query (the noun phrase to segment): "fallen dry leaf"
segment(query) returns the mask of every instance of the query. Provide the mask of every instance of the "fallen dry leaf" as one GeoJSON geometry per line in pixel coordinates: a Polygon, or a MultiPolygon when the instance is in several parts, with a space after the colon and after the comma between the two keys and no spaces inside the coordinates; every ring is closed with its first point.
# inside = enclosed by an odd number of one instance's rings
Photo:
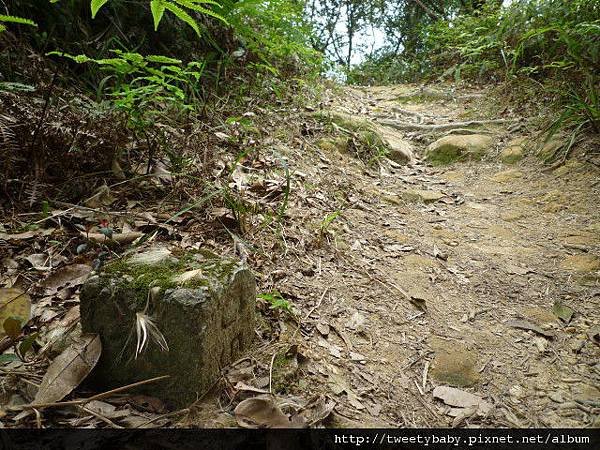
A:
{"type": "Polygon", "coordinates": [[[22,323],[26,323],[31,318],[31,300],[29,295],[20,289],[14,288],[2,288],[0,291],[0,339],[7,335],[2,325],[3,325],[6,320],[12,317],[19,318],[22,323]]]}
{"type": "Polygon", "coordinates": [[[239,403],[234,411],[235,416],[238,423],[241,427],[248,428],[301,428],[305,426],[304,418],[298,417],[292,420],[286,415],[281,410],[274,402],[274,397],[270,395],[262,395],[257,397],[247,399],[239,403]]]}
{"type": "Polygon", "coordinates": [[[316,326],[317,329],[320,334],[325,337],[329,335],[330,331],[330,329],[329,324],[328,324],[324,322],[318,322],[316,326]]]}
{"type": "Polygon", "coordinates": [[[249,385],[240,381],[239,381],[235,384],[234,389],[237,391],[251,392],[261,394],[269,394],[269,391],[264,389],[249,385]]]}
{"type": "Polygon", "coordinates": [[[594,326],[588,330],[588,336],[595,344],[600,345],[600,326],[594,326]]]}
{"type": "Polygon", "coordinates": [[[479,396],[470,393],[459,389],[448,386],[436,386],[433,391],[433,395],[434,397],[442,400],[446,405],[462,408],[466,408],[477,407],[482,414],[486,414],[491,410],[492,405],[479,396]]]}
{"type": "Polygon", "coordinates": [[[83,264],[70,264],[72,265],[65,266],[48,276],[41,284],[42,287],[46,289],[46,295],[50,295],[56,293],[61,288],[68,285],[73,287],[81,285],[85,280],[92,269],[91,266],[83,264]]]}
{"type": "Polygon", "coordinates": [[[0,240],[10,241],[14,241],[30,239],[37,236],[46,236],[52,234],[55,230],[53,227],[48,229],[41,229],[33,231],[29,231],[21,233],[14,234],[0,233],[0,240]]]}
{"type": "Polygon", "coordinates": [[[95,366],[99,359],[102,347],[99,335],[95,334],[87,334],[81,336],[80,340],[66,349],[52,362],[43,378],[38,391],[32,404],[41,404],[57,402],[61,400],[83,381],[95,366]]]}
{"type": "Polygon", "coordinates": [[[555,302],[552,309],[553,314],[564,322],[569,323],[573,317],[574,311],[573,309],[565,305],[560,302],[555,302]]]}
{"type": "Polygon", "coordinates": [[[46,271],[52,269],[49,255],[37,253],[39,254],[31,254],[24,259],[27,260],[35,270],[46,271]]]}
{"type": "Polygon", "coordinates": [[[319,395],[310,400],[296,415],[302,418],[302,419],[306,424],[306,426],[313,426],[327,419],[334,409],[336,405],[335,401],[329,397],[324,395],[319,395]]]}
{"type": "Polygon", "coordinates": [[[357,311],[350,317],[346,324],[346,327],[350,329],[357,330],[361,328],[365,323],[366,322],[366,318],[361,314],[357,311]]]}

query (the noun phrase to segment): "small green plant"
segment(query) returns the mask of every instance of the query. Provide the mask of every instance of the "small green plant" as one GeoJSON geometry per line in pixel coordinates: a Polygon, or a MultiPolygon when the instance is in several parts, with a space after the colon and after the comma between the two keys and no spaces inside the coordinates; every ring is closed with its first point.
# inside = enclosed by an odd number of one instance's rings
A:
{"type": "Polygon", "coordinates": [[[142,111],[146,111],[159,104],[174,105],[182,109],[189,109],[193,107],[193,100],[200,98],[197,84],[202,76],[205,66],[204,62],[193,61],[184,65],[181,60],[161,55],[150,55],[146,56],[133,52],[126,52],[116,49],[111,51],[115,56],[111,58],[94,59],[84,55],[71,55],[58,51],[53,51],[48,54],[69,58],[79,64],[97,64],[102,71],[108,74],[101,84],[109,90],[108,96],[117,108],[127,112],[133,117],[140,115],[142,111]]]}
{"type": "Polygon", "coordinates": [[[598,82],[595,76],[590,75],[582,93],[572,88],[570,94],[567,98],[563,113],[549,126],[546,137],[545,142],[550,141],[554,135],[562,129],[567,129],[571,130],[567,143],[560,148],[552,155],[548,155],[546,163],[563,162],[567,159],[572,149],[578,142],[582,131],[588,129],[600,135],[600,96],[596,87],[598,82]]]}
{"type": "Polygon", "coordinates": [[[271,293],[267,293],[259,294],[258,297],[259,298],[266,301],[270,306],[268,307],[272,310],[278,310],[283,311],[290,314],[293,314],[292,305],[289,301],[285,300],[281,294],[277,291],[272,291],[271,293]]]}
{"type": "Polygon", "coordinates": [[[319,229],[319,242],[322,242],[327,234],[332,223],[340,216],[341,212],[338,210],[326,215],[324,219],[321,221],[319,229]]]}
{"type": "Polygon", "coordinates": [[[321,232],[324,233],[328,230],[333,221],[337,219],[341,213],[339,212],[341,211],[336,211],[326,215],[326,216],[322,221],[320,227],[321,232]]]}
{"type": "MultiPolygon", "coordinates": [[[[181,60],[161,55],[150,55],[144,56],[138,53],[112,50],[114,57],[98,59],[91,58],[85,55],[71,55],[56,51],[48,53],[68,58],[79,64],[94,64],[107,74],[98,87],[97,92],[98,101],[107,101],[110,107],[123,114],[128,127],[133,131],[136,138],[145,141],[148,148],[150,159],[163,144],[165,139],[162,131],[155,126],[156,122],[164,121],[166,117],[173,118],[195,110],[200,102],[199,82],[204,72],[205,63],[194,61],[184,64],[181,60]]],[[[174,155],[169,155],[173,161],[174,155]]]]}

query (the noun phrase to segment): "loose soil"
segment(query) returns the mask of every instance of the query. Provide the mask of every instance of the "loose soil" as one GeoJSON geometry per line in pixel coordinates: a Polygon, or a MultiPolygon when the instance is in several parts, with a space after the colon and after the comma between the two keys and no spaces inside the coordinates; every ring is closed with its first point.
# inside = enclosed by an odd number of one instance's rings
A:
{"type": "MultiPolygon", "coordinates": [[[[420,160],[426,145],[445,134],[430,135],[408,132],[403,135],[416,147],[417,161],[403,166],[383,163],[379,170],[368,169],[349,154],[329,148],[308,147],[305,151],[290,153],[291,168],[301,175],[301,185],[289,205],[282,255],[259,268],[265,274],[265,287],[272,286],[294,301],[300,312],[300,333],[291,322],[266,353],[283,344],[298,344],[306,362],[300,366],[295,381],[285,387],[286,392],[304,397],[321,392],[337,400],[334,425],[425,427],[459,425],[538,427],[582,427],[599,425],[600,348],[590,336],[598,332],[600,296],[600,170],[581,156],[550,172],[531,152],[515,166],[499,163],[498,155],[512,138],[544,139],[504,123],[484,129],[495,137],[495,149],[481,161],[457,163],[435,168],[420,160]],[[452,385],[481,396],[495,406],[488,415],[467,414],[455,419],[456,413],[431,395],[435,385],[452,385]],[[557,319],[555,304],[573,309],[571,321],[557,319]],[[341,211],[323,237],[321,220],[334,211],[341,211]],[[514,326],[524,323],[535,331],[514,326]],[[418,191],[434,192],[424,197],[418,191]]],[[[392,106],[421,114],[425,123],[433,124],[482,118],[482,91],[456,92],[442,98],[403,95],[414,90],[414,86],[349,90],[331,102],[331,109],[362,117],[393,116],[392,106]]]]}

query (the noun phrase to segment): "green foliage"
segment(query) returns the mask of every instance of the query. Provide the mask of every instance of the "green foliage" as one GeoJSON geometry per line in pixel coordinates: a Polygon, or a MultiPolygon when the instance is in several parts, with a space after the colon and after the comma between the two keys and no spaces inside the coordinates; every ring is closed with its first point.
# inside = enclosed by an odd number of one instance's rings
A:
{"type": "MultiPolygon", "coordinates": [[[[132,128],[144,128],[157,114],[164,114],[165,108],[173,112],[179,112],[192,109],[196,106],[199,95],[197,84],[202,76],[205,64],[201,62],[191,62],[184,65],[181,60],[160,55],[152,55],[144,56],[138,53],[113,50],[114,58],[94,59],[84,55],[74,56],[55,51],[49,54],[63,56],[81,64],[89,63],[98,65],[102,71],[108,74],[103,81],[102,86],[109,91],[107,96],[112,104],[116,109],[125,113],[132,128]]],[[[100,87],[98,93],[99,101],[102,97],[100,87]]]]}
{"type": "Polygon", "coordinates": [[[194,61],[184,64],[181,60],[161,55],[152,55],[144,56],[138,53],[112,50],[112,58],[93,59],[85,55],[69,55],[57,51],[49,54],[68,58],[79,64],[96,65],[104,76],[96,90],[97,101],[106,105],[108,109],[122,115],[126,124],[136,141],[145,143],[150,162],[163,149],[170,160],[172,169],[176,172],[185,169],[189,164],[184,157],[165,144],[168,140],[164,125],[169,123],[176,124],[178,120],[196,111],[201,104],[200,81],[205,69],[205,63],[194,61]]]}
{"type": "MultiPolygon", "coordinates": [[[[206,60],[210,67],[209,74],[215,78],[217,88],[230,67],[254,75],[258,73],[283,79],[299,74],[303,76],[320,74],[321,68],[321,54],[311,48],[311,27],[304,18],[303,3],[291,0],[142,0],[133,8],[128,0],[62,0],[54,5],[38,0],[12,0],[11,9],[15,14],[30,17],[39,24],[40,33],[29,33],[31,46],[44,52],[48,49],[55,49],[75,55],[84,54],[94,59],[108,58],[112,48],[148,54],[158,52],[184,60],[206,60]]],[[[96,86],[100,81],[92,70],[78,75],[79,80],[96,86]]]]}
{"type": "Polygon", "coordinates": [[[91,1],[90,5],[92,14],[92,18],[95,18],[96,15],[102,6],[108,2],[108,0],[91,0],[91,1]]]}
{"type": "MultiPolygon", "coordinates": [[[[157,30],[165,11],[169,11],[175,16],[187,24],[200,36],[200,29],[197,22],[186,9],[190,11],[194,11],[202,14],[216,18],[226,23],[226,20],[220,15],[203,5],[216,6],[221,6],[216,2],[209,0],[150,0],[150,7],[153,18],[155,31],[157,30]]],[[[94,19],[99,11],[109,0],[91,0],[90,4],[92,17],[94,19]]]]}
{"type": "MultiPolygon", "coordinates": [[[[436,21],[424,20],[418,27],[418,35],[410,47],[400,51],[387,47],[370,57],[362,64],[348,71],[348,81],[352,83],[390,83],[407,81],[440,79],[489,81],[511,81],[525,78],[534,81],[547,92],[554,94],[556,105],[562,109],[560,117],[548,128],[548,140],[559,129],[568,128],[577,133],[585,129],[598,131],[598,96],[600,57],[600,3],[593,0],[516,0],[501,8],[497,2],[488,1],[480,8],[440,17],[436,21]]],[[[576,139],[572,138],[564,151],[568,153],[576,139]]]]}
{"type": "Polygon", "coordinates": [[[361,71],[372,77],[373,81],[394,82],[418,78],[451,77],[457,79],[465,78],[494,79],[522,74],[539,78],[553,76],[559,71],[571,71],[584,76],[595,71],[600,63],[600,3],[590,0],[518,0],[501,9],[493,2],[489,2],[480,10],[428,23],[424,21],[417,28],[419,35],[410,51],[394,51],[388,47],[368,58],[364,64],[356,68],[351,75],[360,78],[361,71]],[[378,71],[382,74],[379,80],[378,71]]]}
{"type": "Polygon", "coordinates": [[[340,216],[341,212],[339,211],[334,211],[334,212],[327,214],[322,221],[320,225],[320,232],[321,236],[324,236],[327,232],[332,223],[340,216]]]}
{"type": "Polygon", "coordinates": [[[600,96],[598,92],[598,86],[594,84],[597,77],[590,75],[583,89],[578,90],[572,88],[565,102],[563,113],[548,127],[546,138],[547,143],[560,129],[571,129],[568,141],[553,154],[549,155],[545,162],[550,163],[559,161],[562,162],[568,157],[573,147],[578,141],[582,130],[590,129],[596,133],[600,134],[600,96]]]}
{"type": "Polygon", "coordinates": [[[292,304],[287,300],[277,291],[272,291],[274,292],[259,294],[257,297],[269,303],[269,308],[273,310],[280,310],[292,314],[293,312],[292,308],[292,304]]]}
{"type": "Polygon", "coordinates": [[[242,47],[257,57],[257,61],[251,61],[249,65],[259,71],[278,76],[288,73],[319,73],[321,68],[321,55],[310,46],[311,28],[303,16],[303,2],[288,0],[223,0],[218,10],[221,15],[226,18],[239,40],[242,47]]]}
{"type": "Polygon", "coordinates": [[[12,23],[31,26],[33,27],[37,27],[37,24],[32,20],[20,17],[8,15],[0,15],[0,32],[5,31],[6,29],[5,23],[12,23]]]}

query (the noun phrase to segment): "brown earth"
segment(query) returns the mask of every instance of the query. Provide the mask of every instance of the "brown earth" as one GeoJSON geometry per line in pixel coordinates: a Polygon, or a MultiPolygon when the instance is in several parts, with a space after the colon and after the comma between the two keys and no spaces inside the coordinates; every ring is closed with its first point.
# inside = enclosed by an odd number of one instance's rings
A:
{"type": "MultiPolygon", "coordinates": [[[[519,138],[540,139],[522,127],[496,123],[483,129],[494,137],[494,146],[482,161],[470,161],[434,168],[420,159],[429,143],[449,133],[404,132],[404,137],[416,147],[416,162],[402,166],[384,161],[378,171],[370,169],[345,152],[309,144],[303,152],[290,152],[296,182],[282,235],[282,255],[259,267],[264,276],[263,289],[275,288],[296,304],[301,325],[285,324],[276,344],[267,345],[265,353],[297,343],[304,358],[293,381],[287,381],[280,393],[306,398],[320,392],[337,401],[334,425],[446,426],[469,425],[535,427],[576,427],[599,426],[600,349],[591,336],[598,330],[600,297],[600,170],[580,157],[550,172],[528,149],[522,162],[502,164],[498,156],[508,143],[519,138]],[[480,396],[495,407],[487,414],[451,409],[431,394],[434,388],[441,385],[455,386],[480,396]],[[573,309],[571,320],[558,319],[556,304],[573,309]],[[336,210],[341,213],[323,233],[323,219],[336,210]],[[420,201],[420,191],[435,192],[420,201]]],[[[330,107],[361,118],[394,117],[392,107],[420,113],[425,124],[445,123],[480,117],[481,92],[460,92],[439,98],[406,97],[412,86],[350,90],[330,107]]],[[[409,114],[399,120],[410,121],[416,117],[409,114]]]]}
{"type": "MultiPolygon", "coordinates": [[[[309,425],[421,427],[470,426],[505,427],[600,427],[600,208],[600,175],[597,144],[589,137],[564,164],[544,165],[539,157],[560,147],[558,138],[545,145],[543,135],[535,132],[535,120],[511,120],[510,108],[492,106],[490,91],[445,87],[394,86],[329,91],[315,108],[286,107],[276,112],[263,111],[255,116],[264,131],[244,160],[215,150],[217,179],[227,185],[230,202],[195,203],[183,210],[173,186],[165,185],[164,200],[130,201],[131,189],[115,184],[123,211],[113,211],[116,206],[69,207],[35,223],[47,222],[49,228],[17,234],[0,234],[9,244],[2,246],[0,286],[12,287],[21,278],[32,291],[32,319],[43,347],[26,361],[15,361],[0,368],[3,375],[0,418],[11,426],[237,426],[235,408],[245,399],[272,393],[283,414],[263,398],[254,405],[267,424],[287,424],[287,416],[302,411],[311,418],[309,425]],[[101,250],[111,258],[119,257],[105,236],[64,228],[60,221],[91,225],[109,216],[116,237],[135,239],[144,235],[179,248],[206,248],[217,254],[246,260],[256,273],[260,295],[256,302],[261,313],[252,351],[222,372],[223,377],[191,407],[169,412],[160,399],[132,394],[87,404],[86,410],[46,409],[39,415],[23,414],[13,406],[31,401],[51,360],[62,351],[79,320],[78,289],[81,274],[68,271],[101,263],[101,250]],[[450,134],[484,137],[445,140],[474,144],[455,163],[433,166],[424,159],[432,143],[450,134]],[[56,274],[70,278],[50,292],[46,285],[56,274]],[[380,153],[382,138],[393,147],[388,160],[380,153]],[[69,253],[78,265],[62,266],[66,261],[69,253]],[[337,113],[337,122],[325,119],[331,111],[337,113]],[[503,122],[467,123],[502,118],[503,122]],[[457,131],[446,125],[461,122],[457,131]]],[[[72,395],[89,399],[89,388],[84,382],[72,395]]],[[[190,358],[187,354],[169,354],[173,358],[190,358]]]]}

